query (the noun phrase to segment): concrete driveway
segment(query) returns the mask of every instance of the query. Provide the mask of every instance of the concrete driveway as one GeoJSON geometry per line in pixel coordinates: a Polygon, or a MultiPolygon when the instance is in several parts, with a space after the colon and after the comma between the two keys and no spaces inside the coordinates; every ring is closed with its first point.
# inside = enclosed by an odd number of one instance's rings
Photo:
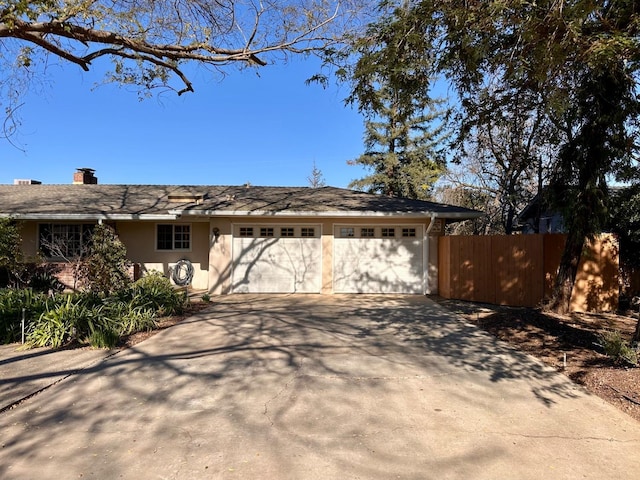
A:
{"type": "MultiPolygon", "coordinates": [[[[0,479],[62,479],[85,478],[114,479],[504,479],[637,479],[640,468],[640,424],[526,355],[518,353],[421,296],[240,296],[218,297],[210,309],[135,346],[68,377],[11,410],[0,414],[0,479]]],[[[19,365],[11,381],[20,381],[19,365]]]]}

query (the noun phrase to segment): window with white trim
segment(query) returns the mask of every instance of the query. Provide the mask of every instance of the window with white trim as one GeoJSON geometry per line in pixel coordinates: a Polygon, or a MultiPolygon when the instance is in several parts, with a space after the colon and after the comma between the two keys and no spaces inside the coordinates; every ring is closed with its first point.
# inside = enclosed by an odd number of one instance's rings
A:
{"type": "Polygon", "coordinates": [[[260,237],[274,237],[274,229],[271,227],[261,227],[260,230],[260,237]]]}
{"type": "Polygon", "coordinates": [[[395,228],[383,227],[381,230],[381,236],[384,238],[391,238],[395,237],[395,228]]]}
{"type": "Polygon", "coordinates": [[[302,227],[301,230],[301,237],[315,237],[315,228],[311,227],[302,227]]]}
{"type": "Polygon", "coordinates": [[[416,237],[416,229],[414,228],[402,228],[402,237],[416,237]]]}
{"type": "Polygon", "coordinates": [[[294,237],[294,228],[292,227],[282,227],[281,229],[280,236],[283,237],[294,237]]]}
{"type": "Polygon", "coordinates": [[[166,251],[175,250],[189,250],[191,247],[191,225],[187,224],[157,224],[157,239],[156,246],[157,250],[162,250],[166,251]]]}

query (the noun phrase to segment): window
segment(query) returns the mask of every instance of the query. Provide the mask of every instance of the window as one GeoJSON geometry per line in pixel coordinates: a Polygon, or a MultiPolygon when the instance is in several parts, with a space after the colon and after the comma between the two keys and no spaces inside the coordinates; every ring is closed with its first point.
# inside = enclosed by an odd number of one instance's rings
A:
{"type": "Polygon", "coordinates": [[[290,227],[282,227],[281,230],[281,237],[294,237],[294,228],[290,227]]]}
{"type": "Polygon", "coordinates": [[[311,227],[302,227],[301,230],[301,237],[315,237],[315,228],[311,227]]]}
{"type": "Polygon", "coordinates": [[[340,237],[344,237],[342,238],[349,237],[354,237],[355,235],[355,233],[354,228],[350,227],[343,227],[341,228],[340,229],[340,237]]]}
{"type": "Polygon", "coordinates": [[[391,228],[385,227],[386,228],[382,228],[381,231],[382,237],[387,238],[391,238],[395,237],[395,228],[391,228]]]}
{"type": "Polygon", "coordinates": [[[191,240],[190,229],[190,225],[182,224],[157,224],[157,250],[186,250],[190,249],[191,240]]]}
{"type": "Polygon", "coordinates": [[[402,231],[402,237],[416,237],[416,229],[414,228],[403,228],[402,231]]]}
{"type": "Polygon", "coordinates": [[[45,257],[50,258],[70,259],[76,257],[86,254],[90,241],[91,235],[95,226],[94,224],[39,224],[39,246],[45,257]]]}
{"type": "Polygon", "coordinates": [[[174,243],[173,247],[177,250],[186,250],[190,248],[190,225],[174,225],[174,243]]]}
{"type": "Polygon", "coordinates": [[[361,228],[360,236],[363,237],[373,237],[375,236],[375,232],[374,228],[370,228],[366,227],[368,228],[361,228]]]}
{"type": "Polygon", "coordinates": [[[253,227],[240,227],[239,234],[240,237],[253,237],[253,227]]]}
{"type": "Polygon", "coordinates": [[[261,227],[260,230],[260,237],[273,237],[274,235],[274,229],[270,227],[261,227]]]}

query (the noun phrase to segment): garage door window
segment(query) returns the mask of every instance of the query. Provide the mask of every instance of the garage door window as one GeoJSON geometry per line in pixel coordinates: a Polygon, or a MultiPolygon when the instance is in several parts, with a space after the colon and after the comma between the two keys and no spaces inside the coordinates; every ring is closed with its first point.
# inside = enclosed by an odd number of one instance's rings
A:
{"type": "Polygon", "coordinates": [[[414,228],[403,228],[402,231],[402,237],[416,237],[416,229],[414,228]]]}
{"type": "Polygon", "coordinates": [[[350,227],[344,227],[340,228],[340,237],[346,238],[349,237],[353,237],[355,236],[355,232],[354,228],[350,227]]]}
{"type": "Polygon", "coordinates": [[[281,237],[294,237],[294,228],[290,227],[282,227],[281,230],[281,237]]]}
{"type": "Polygon", "coordinates": [[[371,238],[375,236],[375,229],[373,228],[361,228],[360,235],[362,237],[371,237],[371,238]]]}
{"type": "Polygon", "coordinates": [[[239,236],[242,237],[253,237],[253,227],[241,227],[239,231],[239,236]]]}
{"type": "Polygon", "coordinates": [[[395,228],[386,228],[386,227],[381,229],[381,236],[384,238],[391,238],[395,237],[395,228]]]}
{"type": "Polygon", "coordinates": [[[274,229],[270,227],[261,227],[260,230],[260,237],[273,237],[274,235],[274,229]]]}
{"type": "Polygon", "coordinates": [[[302,227],[301,230],[301,237],[315,237],[315,228],[309,227],[302,227]]]}

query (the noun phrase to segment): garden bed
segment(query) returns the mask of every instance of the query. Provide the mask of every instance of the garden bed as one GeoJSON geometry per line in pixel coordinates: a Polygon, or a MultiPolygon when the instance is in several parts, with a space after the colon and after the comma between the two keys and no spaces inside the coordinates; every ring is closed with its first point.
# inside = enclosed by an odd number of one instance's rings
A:
{"type": "Polygon", "coordinates": [[[627,341],[632,337],[638,317],[624,315],[576,313],[568,315],[560,315],[543,312],[539,309],[506,307],[435,298],[439,303],[498,338],[535,357],[566,375],[591,393],[600,397],[640,422],[640,368],[615,362],[605,354],[601,345],[600,335],[605,331],[619,331],[627,341]]]}

